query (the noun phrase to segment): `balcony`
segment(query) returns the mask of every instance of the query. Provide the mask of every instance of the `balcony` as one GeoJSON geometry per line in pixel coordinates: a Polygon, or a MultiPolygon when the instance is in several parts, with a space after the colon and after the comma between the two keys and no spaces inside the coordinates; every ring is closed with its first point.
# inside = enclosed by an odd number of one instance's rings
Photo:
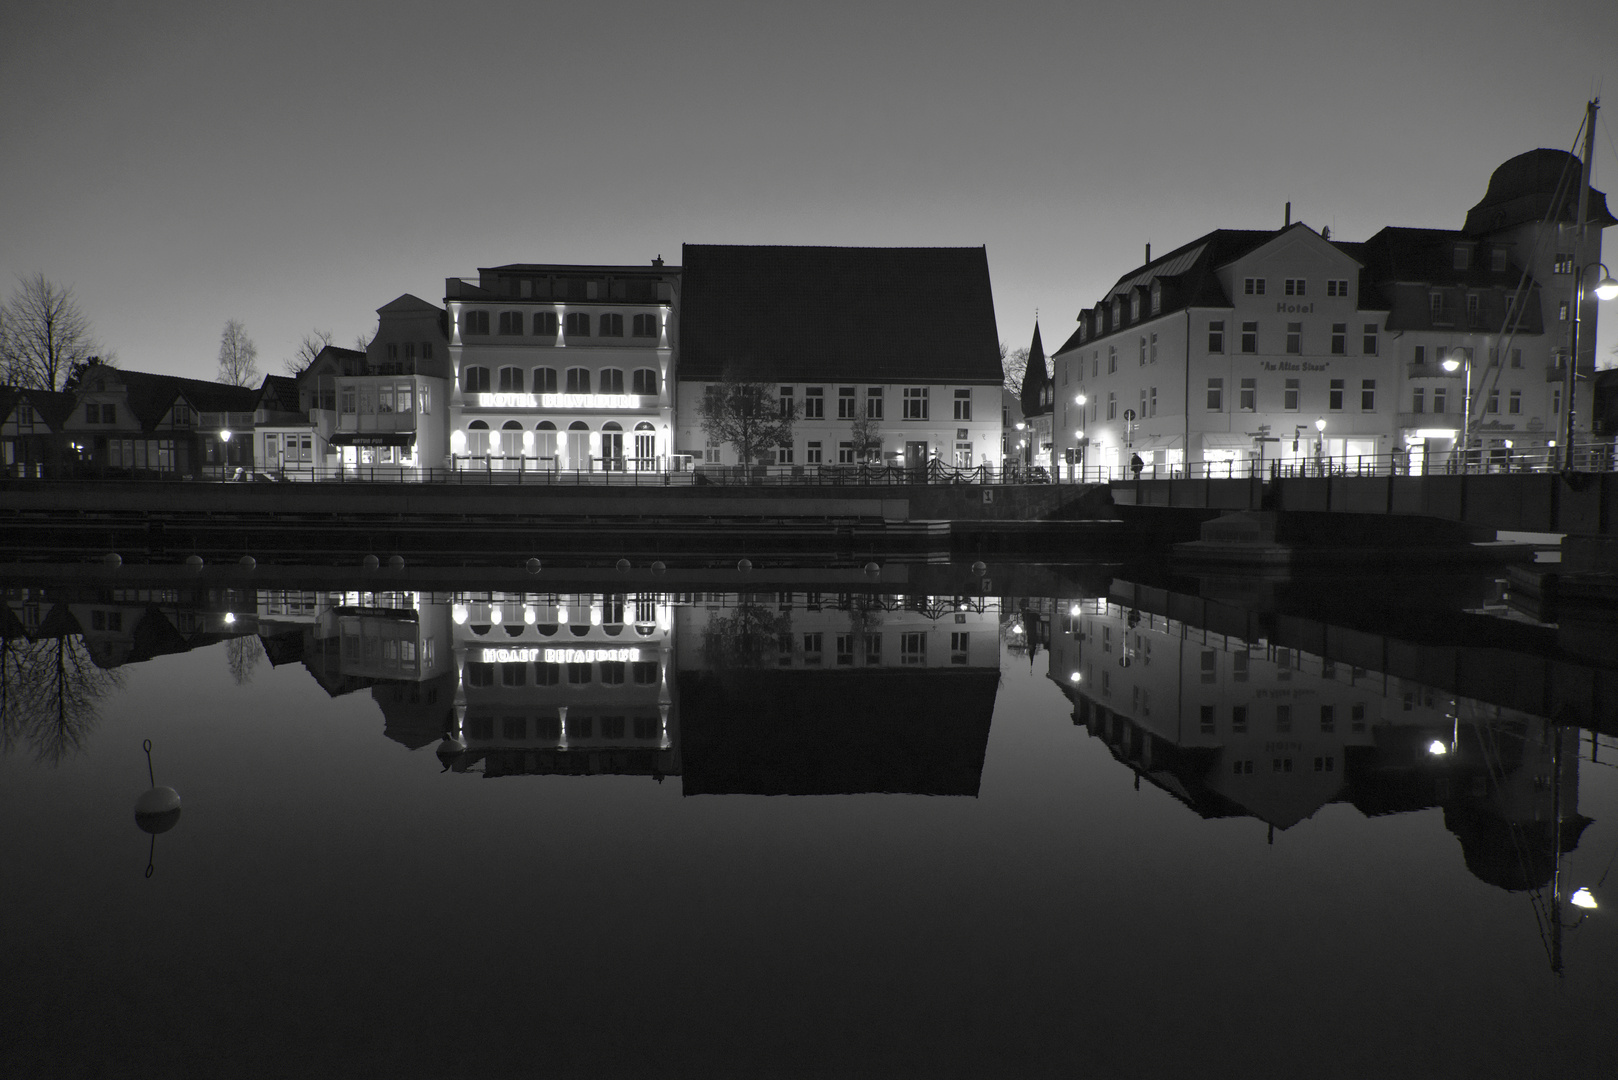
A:
{"type": "Polygon", "coordinates": [[[417,427],[417,418],[414,412],[387,412],[370,414],[360,413],[347,413],[339,415],[336,431],[341,432],[414,432],[417,427]]]}

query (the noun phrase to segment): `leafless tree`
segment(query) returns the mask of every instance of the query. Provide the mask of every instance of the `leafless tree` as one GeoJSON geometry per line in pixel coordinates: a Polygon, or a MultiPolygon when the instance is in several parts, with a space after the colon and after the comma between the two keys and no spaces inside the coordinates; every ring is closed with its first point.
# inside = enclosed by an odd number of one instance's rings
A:
{"type": "Polygon", "coordinates": [[[235,684],[239,686],[251,682],[255,670],[259,661],[264,654],[259,638],[251,634],[228,639],[225,644],[227,665],[235,684]]]}
{"type": "Polygon", "coordinates": [[[752,602],[740,602],[731,611],[713,618],[703,630],[701,648],[703,658],[708,665],[716,669],[764,667],[774,657],[782,636],[791,630],[791,616],[752,602]]]}
{"type": "Polygon", "coordinates": [[[306,370],[323,348],[333,344],[332,332],[316,328],[303,335],[293,355],[284,361],[284,369],[289,376],[296,377],[300,375],[306,370]]]}
{"type": "Polygon", "coordinates": [[[54,765],[83,749],[98,720],[100,698],[122,685],[122,672],[99,668],[94,664],[81,635],[71,634],[30,641],[19,637],[0,641],[0,752],[8,752],[20,743],[30,747],[39,761],[54,765]]]}
{"type": "Polygon", "coordinates": [[[864,462],[880,456],[883,440],[883,434],[878,422],[864,412],[855,417],[851,425],[851,446],[857,461],[864,462]]]}
{"type": "Polygon", "coordinates": [[[89,323],[77,305],[71,286],[58,286],[40,273],[20,278],[19,287],[0,313],[0,379],[5,385],[57,390],[76,364],[82,364],[98,350],[89,323]]]}
{"type": "Polygon", "coordinates": [[[741,465],[752,465],[773,447],[792,445],[793,423],[797,416],[796,403],[788,399],[778,399],[771,384],[746,378],[734,371],[727,371],[720,383],[710,385],[703,400],[697,405],[703,431],[716,443],[727,443],[735,448],[741,465]]]}
{"type": "Polygon", "coordinates": [[[218,356],[218,370],[216,381],[229,385],[244,387],[251,386],[258,376],[256,346],[246,334],[242,321],[235,319],[229,319],[222,332],[218,356]]]}
{"type": "Polygon", "coordinates": [[[1029,353],[1028,348],[1020,348],[1009,352],[1003,342],[1000,346],[1000,351],[1003,374],[1003,387],[1015,396],[1020,394],[1026,370],[1029,353]]]}

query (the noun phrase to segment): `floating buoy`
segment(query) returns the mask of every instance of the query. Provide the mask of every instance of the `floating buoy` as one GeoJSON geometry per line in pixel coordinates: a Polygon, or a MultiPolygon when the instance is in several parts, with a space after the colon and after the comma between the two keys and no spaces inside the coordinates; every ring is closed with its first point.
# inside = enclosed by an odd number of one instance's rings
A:
{"type": "Polygon", "coordinates": [[[981,560],[973,562],[971,569],[973,573],[978,576],[983,576],[986,572],[987,568],[985,563],[981,560]]]}
{"type": "Polygon", "coordinates": [[[541,570],[542,565],[541,560],[536,557],[531,557],[525,562],[526,569],[529,574],[538,574],[541,570]]]}
{"type": "Polygon", "coordinates": [[[151,739],[143,740],[142,748],[147,757],[149,781],[153,786],[137,798],[135,809],[135,818],[137,826],[152,837],[145,877],[150,878],[155,871],[155,835],[171,830],[177,823],[181,812],[179,793],[170,787],[156,785],[151,760],[151,739]]]}
{"type": "Polygon", "coordinates": [[[115,552],[111,552],[104,556],[103,563],[109,568],[116,569],[121,567],[122,561],[121,556],[115,552]]]}
{"type": "Polygon", "coordinates": [[[738,571],[743,572],[747,572],[751,570],[753,565],[750,560],[746,558],[743,558],[738,561],[737,566],[738,571]]]}
{"type": "Polygon", "coordinates": [[[631,569],[631,564],[629,560],[621,557],[616,564],[616,569],[621,573],[626,572],[631,569]]]}
{"type": "Polygon", "coordinates": [[[466,752],[466,746],[463,740],[458,736],[445,736],[435,752],[440,761],[444,771],[448,771],[456,759],[466,752]]]}
{"type": "Polygon", "coordinates": [[[391,570],[396,571],[404,570],[405,565],[405,561],[402,556],[397,554],[389,558],[389,566],[391,570]]]}
{"type": "Polygon", "coordinates": [[[653,562],[650,568],[654,574],[662,574],[667,570],[666,565],[660,560],[653,562]]]}
{"type": "Polygon", "coordinates": [[[363,558],[362,563],[363,568],[367,570],[376,570],[380,564],[378,557],[373,554],[368,554],[363,558]]]}
{"type": "Polygon", "coordinates": [[[239,565],[243,570],[251,571],[256,568],[256,559],[250,555],[244,555],[239,560],[239,565]]]}
{"type": "Polygon", "coordinates": [[[187,568],[193,571],[198,571],[202,569],[204,561],[200,555],[193,554],[187,557],[185,564],[187,568]]]}
{"type": "Polygon", "coordinates": [[[864,570],[867,575],[875,575],[880,573],[880,567],[875,561],[865,563],[864,570]]]}

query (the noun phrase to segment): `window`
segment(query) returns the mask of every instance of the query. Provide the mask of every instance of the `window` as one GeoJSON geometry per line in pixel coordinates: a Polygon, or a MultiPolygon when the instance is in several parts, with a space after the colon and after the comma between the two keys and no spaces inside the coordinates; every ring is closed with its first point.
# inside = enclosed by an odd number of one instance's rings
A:
{"type": "Polygon", "coordinates": [[[806,449],[806,464],[813,465],[818,465],[822,464],[822,443],[817,441],[807,442],[806,449]]]}
{"type": "Polygon", "coordinates": [[[490,320],[488,311],[466,311],[464,317],[464,332],[468,334],[476,334],[485,335],[489,334],[490,320]]]}
{"type": "Polygon", "coordinates": [[[556,369],[547,367],[533,368],[532,377],[532,389],[535,394],[552,394],[557,393],[558,383],[558,374],[556,369]]]}
{"type": "Polygon", "coordinates": [[[1346,355],[1347,324],[1333,323],[1330,341],[1330,350],[1333,355],[1346,355]]]}
{"type": "Polygon", "coordinates": [[[1447,410],[1447,388],[1439,387],[1433,389],[1432,402],[1433,406],[1432,411],[1436,414],[1444,414],[1447,410]]]}
{"type": "Polygon", "coordinates": [[[1296,378],[1286,378],[1284,382],[1284,409],[1290,411],[1297,411],[1300,406],[1300,399],[1301,389],[1300,380],[1296,378]]]}
{"type": "Polygon", "coordinates": [[[378,387],[378,404],[377,413],[386,415],[394,413],[394,387],[390,385],[378,387]]]}
{"type": "Polygon", "coordinates": [[[591,394],[591,374],[588,369],[575,367],[566,370],[566,394],[591,394]]]}
{"type": "Polygon", "coordinates": [[[352,387],[344,387],[341,391],[339,398],[340,412],[346,414],[354,414],[356,410],[356,390],[352,387]]]}
{"type": "Polygon", "coordinates": [[[1379,351],[1378,340],[1378,329],[1376,324],[1363,324],[1362,353],[1368,356],[1377,356],[1379,351]]]}
{"type": "Polygon", "coordinates": [[[1328,409],[1333,410],[1342,410],[1344,406],[1345,380],[1332,378],[1329,382],[1328,393],[1328,409]]]}
{"type": "Polygon", "coordinates": [[[1233,775],[1247,775],[1253,773],[1253,759],[1233,760],[1233,775]]]}
{"type": "Polygon", "coordinates": [[[1287,296],[1302,296],[1306,294],[1306,283],[1305,279],[1285,279],[1284,284],[1284,294],[1287,296]]]}
{"type": "Polygon", "coordinates": [[[856,415],[857,402],[856,393],[856,387],[838,387],[838,419],[854,419],[856,415]]]}
{"type": "Polygon", "coordinates": [[[632,374],[632,393],[641,396],[657,396],[659,392],[659,375],[656,369],[643,368],[635,370],[632,374]]]}
{"type": "Polygon", "coordinates": [[[567,337],[590,337],[590,319],[588,313],[580,312],[571,312],[566,315],[565,325],[567,337]]]}
{"type": "MultiPolygon", "coordinates": [[[[558,329],[558,317],[556,312],[552,311],[535,312],[533,319],[533,333],[537,336],[556,336],[558,329]]],[[[432,355],[427,351],[426,355],[429,359],[432,355]]]]}
{"type": "Polygon", "coordinates": [[[1425,389],[1418,387],[1413,389],[1412,394],[1412,412],[1416,414],[1423,414],[1425,411],[1425,389]]]}
{"type": "Polygon", "coordinates": [[[1570,308],[1569,302],[1564,300],[1558,303],[1558,321],[1564,322],[1568,321],[1570,308]]]}
{"type": "Polygon", "coordinates": [[[955,389],[954,394],[954,419],[958,421],[970,421],[972,417],[972,391],[968,389],[955,389]]]}
{"type": "MultiPolygon", "coordinates": [[[[498,330],[499,334],[507,336],[522,335],[525,321],[523,313],[519,311],[503,311],[499,313],[498,330]]],[[[390,345],[390,354],[394,346],[390,345]]]]}
{"type": "Polygon", "coordinates": [[[1486,407],[1486,413],[1495,414],[1499,413],[1500,397],[1499,388],[1495,388],[1490,391],[1486,407]]]}
{"type": "Polygon", "coordinates": [[[1162,301],[1161,281],[1154,280],[1151,287],[1150,306],[1151,313],[1155,315],[1161,311],[1162,301]]]}
{"type": "Polygon", "coordinates": [[[823,648],[823,634],[819,632],[812,632],[802,634],[804,657],[805,664],[820,664],[822,660],[823,648]]]}
{"type": "Polygon", "coordinates": [[[1138,339],[1138,366],[1145,366],[1147,359],[1147,338],[1141,335],[1138,339]]]}
{"type": "Polygon", "coordinates": [[[1491,269],[1496,272],[1501,272],[1507,270],[1507,264],[1508,254],[1505,248],[1494,248],[1491,252],[1491,269]]]}
{"type": "Polygon", "coordinates": [[[1149,362],[1156,363],[1158,358],[1158,336],[1155,332],[1149,335],[1149,362]]]}
{"type": "Polygon", "coordinates": [[[522,393],[524,388],[524,373],[521,368],[513,367],[501,367],[498,372],[498,390],[502,393],[522,393]]]}
{"type": "Polygon", "coordinates": [[[632,336],[639,338],[654,338],[658,337],[657,316],[653,314],[638,314],[633,316],[632,323],[632,336]]]}
{"type": "Polygon", "coordinates": [[[1272,771],[1276,773],[1292,773],[1293,759],[1289,757],[1286,758],[1276,758],[1272,759],[1272,771]]]}
{"type": "Polygon", "coordinates": [[[1470,262],[1470,250],[1468,246],[1464,245],[1457,245],[1454,250],[1453,264],[1453,268],[1457,270],[1464,270],[1469,268],[1470,262]]]}
{"type": "Polygon", "coordinates": [[[1302,324],[1298,322],[1289,322],[1287,326],[1286,341],[1286,353],[1291,354],[1301,354],[1301,334],[1302,324]]]}
{"type": "Polygon", "coordinates": [[[1444,322],[1448,321],[1445,296],[1442,292],[1434,291],[1429,294],[1429,303],[1430,317],[1433,322],[1444,322]]]}
{"type": "Polygon", "coordinates": [[[1246,278],[1244,284],[1244,295],[1265,295],[1265,278],[1246,278]]]}
{"type": "Polygon", "coordinates": [[[1552,388],[1552,402],[1551,413],[1553,417],[1560,417],[1562,410],[1562,388],[1558,386],[1552,388]]]}
{"type": "Polygon", "coordinates": [[[1553,264],[1553,274],[1569,274],[1573,273],[1574,257],[1571,253],[1558,252],[1555,256],[1553,264]]]}
{"type": "Polygon", "coordinates": [[[926,640],[927,636],[925,632],[905,632],[900,634],[901,644],[901,664],[921,664],[926,662],[926,640]]]}
{"type": "Polygon", "coordinates": [[[1257,353],[1258,322],[1254,321],[1242,322],[1241,343],[1241,351],[1245,354],[1257,353]]]}
{"type": "Polygon", "coordinates": [[[599,335],[605,337],[624,337],[622,313],[603,313],[599,319],[599,335]]]}
{"type": "Polygon", "coordinates": [[[1207,349],[1210,354],[1222,354],[1224,350],[1224,335],[1225,323],[1221,321],[1210,321],[1208,325],[1207,349]]]}
{"type": "Polygon", "coordinates": [[[1239,408],[1243,411],[1256,411],[1256,378],[1241,378],[1239,389],[1239,408]]]}
{"type": "Polygon", "coordinates": [[[853,446],[852,442],[839,442],[837,462],[841,465],[850,465],[855,463],[853,446]]]}
{"type": "Polygon", "coordinates": [[[1215,650],[1206,649],[1200,651],[1199,661],[1200,675],[1200,681],[1204,684],[1214,684],[1217,680],[1217,654],[1215,650]]]}
{"type": "Polygon", "coordinates": [[[1362,411],[1375,411],[1375,380],[1362,380],[1361,405],[1362,411]]]}
{"type": "Polygon", "coordinates": [[[780,386],[778,392],[778,416],[783,419],[793,417],[795,413],[795,391],[793,386],[780,386]]]}
{"type": "Polygon", "coordinates": [[[1283,704],[1276,707],[1276,732],[1284,734],[1291,731],[1292,714],[1290,705],[1283,704]]]}
{"type": "Polygon", "coordinates": [[[775,448],[776,465],[790,465],[794,463],[794,448],[791,446],[783,446],[775,448]]]}
{"type": "Polygon", "coordinates": [[[477,366],[470,366],[463,369],[463,393],[487,393],[490,389],[490,371],[487,367],[477,366]]]}
{"type": "Polygon", "coordinates": [[[1522,398],[1522,390],[1514,389],[1509,392],[1508,411],[1510,414],[1517,415],[1521,414],[1522,398]]]}
{"type": "Polygon", "coordinates": [[[928,420],[928,387],[906,387],[903,392],[903,419],[908,420],[928,420]]]}
{"type": "Polygon", "coordinates": [[[1109,363],[1108,368],[1109,374],[1117,372],[1117,349],[1116,345],[1109,345],[1108,354],[1109,363]]]}
{"type": "Polygon", "coordinates": [[[86,423],[99,424],[103,423],[110,424],[116,423],[116,405],[110,404],[104,405],[93,403],[86,405],[86,423]]]}
{"type": "Polygon", "coordinates": [[[882,387],[869,387],[867,391],[866,406],[866,418],[879,420],[884,418],[884,391],[882,387]]]}
{"type": "Polygon", "coordinates": [[[1109,391],[1108,395],[1107,412],[1107,420],[1113,420],[1117,418],[1117,404],[1115,391],[1109,391]]]}
{"type": "Polygon", "coordinates": [[[1348,281],[1345,279],[1329,279],[1327,283],[1327,297],[1348,297],[1348,281]]]}
{"type": "Polygon", "coordinates": [[[807,387],[805,391],[804,411],[803,415],[804,419],[822,419],[824,415],[824,387],[807,387]]]}
{"type": "Polygon", "coordinates": [[[509,687],[520,687],[526,684],[527,665],[523,663],[507,663],[499,665],[502,685],[509,687]]]}
{"type": "Polygon", "coordinates": [[[882,661],[882,638],[880,633],[867,633],[865,637],[865,663],[869,665],[880,665],[882,661]]]}
{"type": "Polygon", "coordinates": [[[1426,348],[1422,345],[1414,345],[1412,352],[1412,363],[1419,365],[1426,363],[1426,348]]]}
{"type": "Polygon", "coordinates": [[[585,685],[592,682],[592,669],[590,663],[569,663],[565,665],[567,674],[567,682],[571,685],[585,685]]]}
{"type": "Polygon", "coordinates": [[[1510,360],[1510,367],[1514,369],[1522,369],[1522,350],[1519,348],[1514,348],[1511,353],[1510,360]]]}
{"type": "Polygon", "coordinates": [[[1152,386],[1149,390],[1148,402],[1146,415],[1155,417],[1157,410],[1157,388],[1152,386]]]}
{"type": "MultiPolygon", "coordinates": [[[[1223,378],[1208,378],[1207,383],[1207,410],[1212,411],[1222,411],[1222,400],[1223,378]]],[[[1112,417],[1109,412],[1109,419],[1112,417]]]]}

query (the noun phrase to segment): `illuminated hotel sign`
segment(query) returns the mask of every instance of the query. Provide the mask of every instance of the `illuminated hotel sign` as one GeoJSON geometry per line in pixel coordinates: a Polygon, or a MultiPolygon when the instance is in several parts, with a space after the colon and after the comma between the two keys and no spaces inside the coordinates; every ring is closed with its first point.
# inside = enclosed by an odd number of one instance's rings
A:
{"type": "Polygon", "coordinates": [[[575,394],[481,393],[467,395],[474,405],[480,407],[510,409],[574,409],[625,410],[656,407],[656,400],[639,395],[605,394],[575,394]]]}
{"type": "Polygon", "coordinates": [[[600,649],[542,649],[533,647],[500,649],[486,648],[481,650],[482,663],[524,663],[542,660],[546,663],[635,662],[640,660],[641,649],[636,648],[600,649]]]}

